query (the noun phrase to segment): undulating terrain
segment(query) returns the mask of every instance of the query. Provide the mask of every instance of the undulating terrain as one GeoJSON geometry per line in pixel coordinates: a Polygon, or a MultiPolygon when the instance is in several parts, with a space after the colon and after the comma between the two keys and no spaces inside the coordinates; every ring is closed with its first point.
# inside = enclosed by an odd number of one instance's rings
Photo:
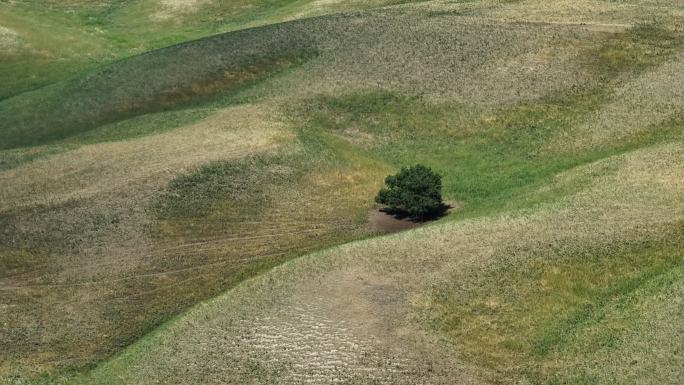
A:
{"type": "Polygon", "coordinates": [[[684,384],[684,3],[679,0],[521,0],[517,1],[203,0],[0,0],[0,384],[684,384]],[[415,229],[389,235],[372,220],[376,207],[372,200],[388,174],[418,162],[443,174],[443,194],[455,208],[445,217],[415,229]]]}

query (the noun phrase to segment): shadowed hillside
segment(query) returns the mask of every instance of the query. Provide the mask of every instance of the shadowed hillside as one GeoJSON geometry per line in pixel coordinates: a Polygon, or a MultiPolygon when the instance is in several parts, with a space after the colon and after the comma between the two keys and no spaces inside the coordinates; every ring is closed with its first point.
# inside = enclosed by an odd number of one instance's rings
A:
{"type": "Polygon", "coordinates": [[[121,58],[129,57],[155,49],[219,33],[343,11],[362,9],[406,2],[406,0],[356,0],[334,1],[306,0],[256,0],[226,1],[204,0],[106,0],[102,1],[60,0],[13,0],[0,3],[0,100],[62,80],[121,58]]]}

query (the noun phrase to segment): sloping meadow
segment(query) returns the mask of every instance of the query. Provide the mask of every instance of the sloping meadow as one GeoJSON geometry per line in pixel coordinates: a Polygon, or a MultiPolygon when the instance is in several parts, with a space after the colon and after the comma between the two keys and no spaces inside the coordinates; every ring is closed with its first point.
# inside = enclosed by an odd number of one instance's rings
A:
{"type": "Polygon", "coordinates": [[[590,178],[581,190],[555,202],[495,216],[447,223],[392,236],[357,242],[288,262],[194,309],[141,341],[81,380],[90,384],[133,383],[144,377],[146,383],[288,383],[311,379],[319,383],[488,383],[629,383],[676,384],[681,377],[680,341],[681,325],[682,240],[681,236],[684,148],[681,143],[654,146],[598,161],[559,175],[549,187],[556,188],[590,178]]]}
{"type": "Polygon", "coordinates": [[[33,90],[82,74],[86,70],[92,70],[120,59],[137,55],[156,49],[220,33],[267,25],[287,20],[407,2],[405,0],[327,1],[305,0],[244,0],[239,2],[206,0],[142,0],[134,1],[104,0],[100,1],[14,0],[0,3],[0,100],[33,90]]]}
{"type": "MultiPolygon", "coordinates": [[[[674,327],[649,337],[638,325],[664,325],[664,318],[681,316],[659,299],[681,300],[676,284],[681,281],[681,221],[682,105],[680,88],[681,36],[663,12],[663,25],[635,24],[659,8],[614,6],[608,20],[557,12],[552,23],[540,23],[541,4],[434,3],[320,17],[216,36],[144,54],[74,79],[0,102],[0,205],[0,306],[12,311],[0,313],[0,380],[16,381],[48,375],[48,381],[100,362],[191,306],[238,285],[233,291],[188,313],[95,371],[86,382],[167,383],[344,381],[348,383],[453,382],[453,375],[465,382],[528,380],[532,382],[627,382],[653,372],[661,383],[673,382],[677,357],[662,364],[639,360],[628,378],[619,374],[627,359],[590,366],[588,362],[615,351],[625,357],[679,332],[674,327]],[[398,166],[424,162],[444,175],[445,196],[463,207],[443,224],[388,238],[366,241],[297,260],[246,283],[239,283],[293,258],[340,243],[376,234],[366,220],[381,179],[398,166]],[[530,6],[532,20],[524,20],[519,13],[530,6]],[[648,108],[634,113],[646,93],[648,108]],[[635,306],[651,309],[641,318],[635,306]],[[635,321],[618,323],[629,314],[635,321]]],[[[677,347],[663,342],[658,354],[667,356],[677,347]]]]}

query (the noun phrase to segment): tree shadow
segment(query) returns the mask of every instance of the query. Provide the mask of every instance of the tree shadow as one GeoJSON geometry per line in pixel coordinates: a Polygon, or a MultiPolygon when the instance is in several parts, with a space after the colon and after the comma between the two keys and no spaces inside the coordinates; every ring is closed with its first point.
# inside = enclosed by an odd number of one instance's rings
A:
{"type": "Polygon", "coordinates": [[[431,212],[420,216],[413,216],[403,210],[399,209],[393,209],[388,207],[382,208],[379,211],[389,215],[399,220],[410,221],[416,223],[423,223],[437,220],[442,218],[446,216],[455,207],[451,205],[446,203],[442,203],[438,208],[431,212]]]}

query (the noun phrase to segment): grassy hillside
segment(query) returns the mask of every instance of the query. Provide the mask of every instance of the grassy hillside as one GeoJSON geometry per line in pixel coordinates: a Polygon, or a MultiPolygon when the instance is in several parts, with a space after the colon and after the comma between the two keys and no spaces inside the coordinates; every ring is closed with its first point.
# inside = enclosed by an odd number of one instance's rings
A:
{"type": "Polygon", "coordinates": [[[361,9],[400,3],[405,1],[389,0],[355,1],[267,0],[214,1],[210,0],[141,0],[125,1],[121,0],[93,1],[18,0],[0,3],[0,74],[0,100],[74,76],[88,69],[93,69],[116,60],[174,44],[219,33],[346,10],[361,9]]]}
{"type": "Polygon", "coordinates": [[[125,60],[85,76],[21,95],[1,102],[0,113],[7,117],[0,126],[2,148],[24,147],[66,138],[97,127],[148,113],[173,109],[215,94],[219,92],[225,94],[249,85],[276,72],[281,71],[314,54],[306,42],[292,36],[288,39],[278,32],[276,26],[257,31],[239,32],[193,43],[189,45],[175,46],[125,60]],[[198,57],[207,59],[198,61],[198,57]]]}
{"type": "Polygon", "coordinates": [[[681,378],[681,327],[682,237],[682,147],[681,143],[652,146],[592,163],[561,174],[550,186],[558,189],[591,179],[581,190],[551,203],[499,215],[451,222],[394,236],[358,242],[289,262],[198,307],[139,342],[76,383],[133,383],[141,377],[148,383],[245,383],[287,383],[314,377],[318,383],[364,383],[373,379],[379,383],[534,383],[593,384],[632,383],[677,384],[681,378]],[[658,167],[665,159],[673,168],[658,167]]]}
{"type": "Polygon", "coordinates": [[[0,314],[0,382],[17,383],[438,383],[678,384],[682,378],[681,314],[684,132],[684,37],[678,17],[684,10],[677,2],[586,2],[571,2],[429,2],[316,17],[217,35],[115,61],[134,52],[214,32],[359,6],[346,2],[261,2],[238,8],[235,2],[193,2],[193,8],[147,2],[13,2],[0,17],[53,18],[55,23],[102,34],[79,38],[66,70],[34,84],[70,78],[29,92],[24,79],[12,86],[17,95],[0,101],[0,307],[11,310],[0,314]],[[402,165],[424,163],[443,173],[445,197],[460,208],[437,224],[393,236],[374,238],[380,232],[367,221],[373,197],[386,175],[402,165]],[[78,68],[91,41],[110,57],[78,68]],[[161,9],[175,16],[152,16],[161,9]]]}

